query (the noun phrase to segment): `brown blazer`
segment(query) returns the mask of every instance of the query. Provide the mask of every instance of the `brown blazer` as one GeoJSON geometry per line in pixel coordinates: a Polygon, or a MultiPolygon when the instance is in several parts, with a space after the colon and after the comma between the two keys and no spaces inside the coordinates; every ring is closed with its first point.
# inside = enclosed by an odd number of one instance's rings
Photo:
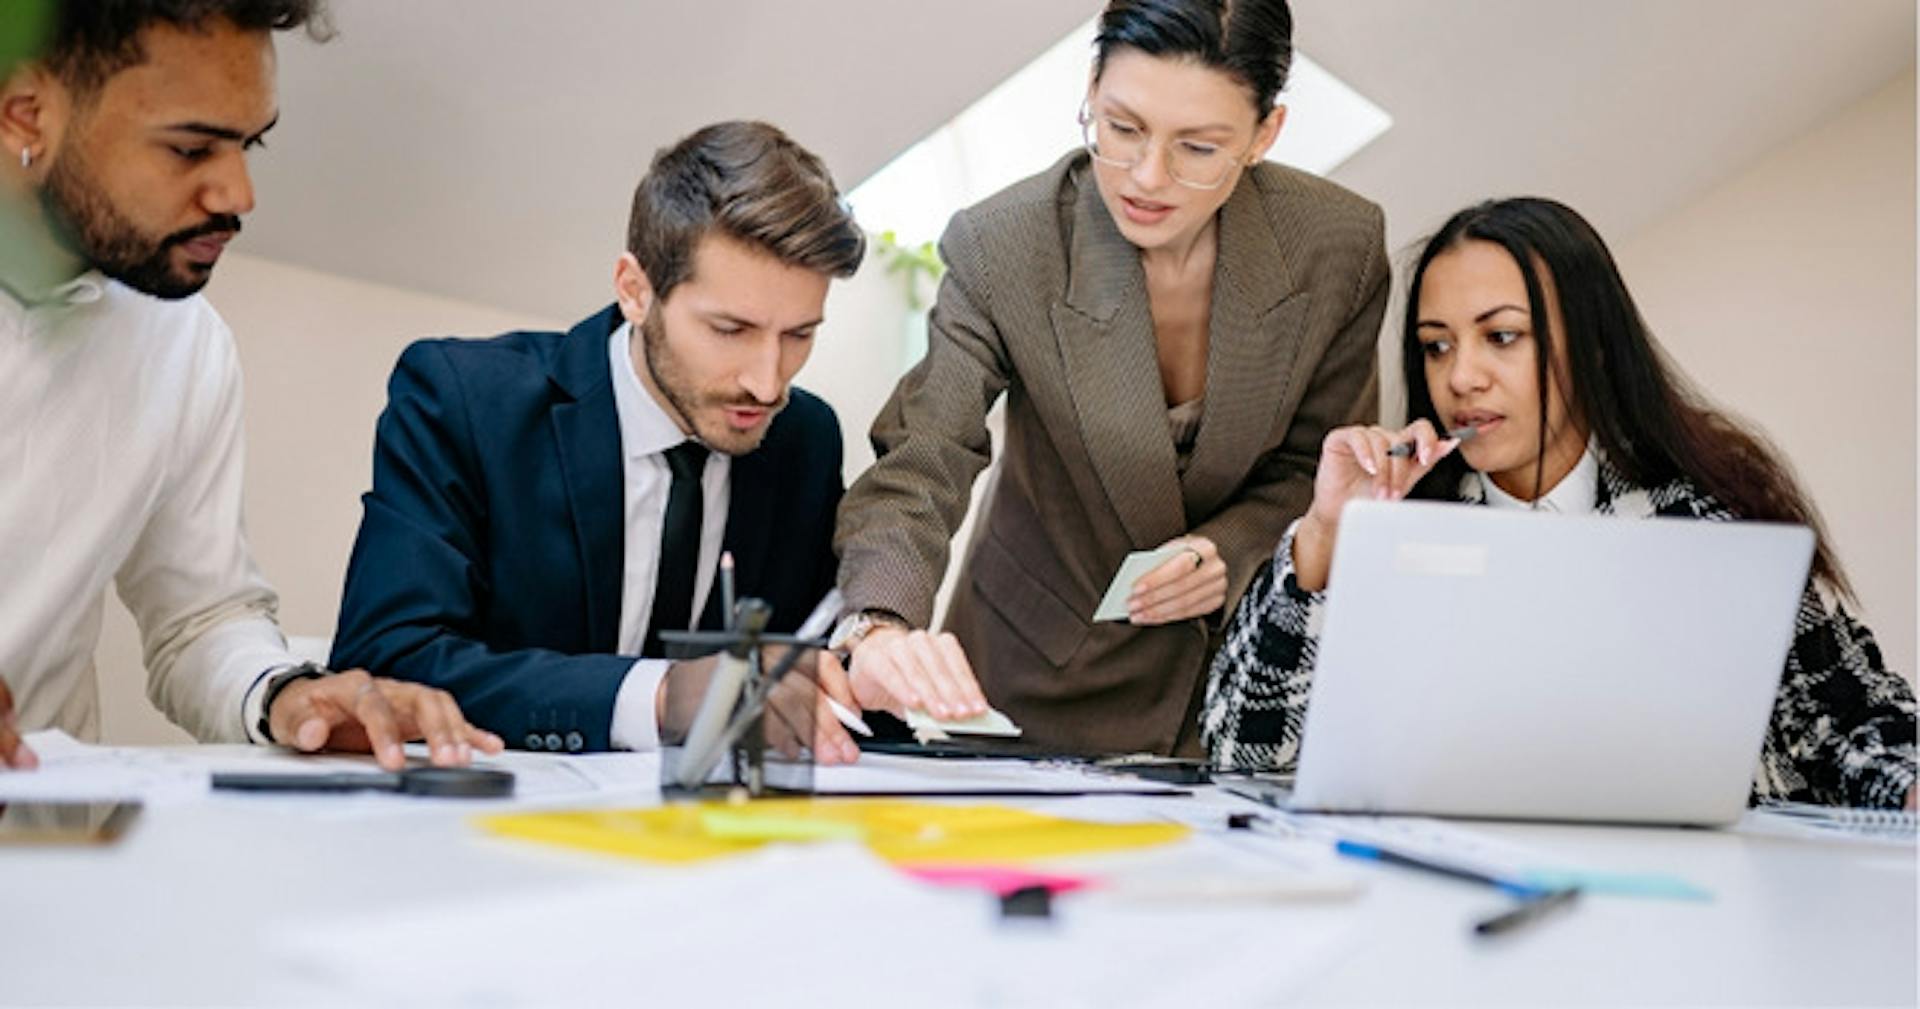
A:
{"type": "Polygon", "coordinates": [[[852,607],[887,609],[925,627],[972,484],[991,457],[985,414],[999,395],[1008,396],[1003,465],[976,527],[948,618],[991,701],[1023,727],[1029,741],[1060,751],[1197,753],[1197,705],[1220,625],[1290,521],[1308,505],[1320,444],[1328,429],[1374,413],[1376,344],[1389,286],[1379,207],[1325,180],[1267,162],[1245,173],[1221,211],[1202,424],[1184,475],[1178,470],[1138,249],[1122,237],[1100,199],[1084,152],[1074,152],[1049,169],[955,215],[940,244],[948,269],[931,315],[928,354],[901,381],[870,429],[878,461],[849,489],[838,515],[839,579],[852,607]],[[1229,597],[1220,615],[1156,627],[1090,621],[1124,555],[1188,533],[1211,537],[1229,567],[1229,597]]]}

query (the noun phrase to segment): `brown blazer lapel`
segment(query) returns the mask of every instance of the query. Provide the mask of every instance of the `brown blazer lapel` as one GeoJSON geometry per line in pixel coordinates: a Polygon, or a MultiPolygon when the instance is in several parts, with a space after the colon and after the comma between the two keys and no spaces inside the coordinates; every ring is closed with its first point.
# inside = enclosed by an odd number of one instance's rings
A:
{"type": "Polygon", "coordinates": [[[1069,253],[1069,283],[1065,299],[1051,306],[1052,323],[1061,352],[1067,386],[1087,453],[1109,500],[1135,544],[1150,547],[1180,534],[1185,528],[1177,465],[1158,368],[1151,318],[1137,249],[1118,232],[1090,177],[1081,174],[1079,194],[1071,210],[1072,244],[1069,253]]]}
{"type": "Polygon", "coordinates": [[[1310,295],[1297,287],[1273,224],[1265,215],[1254,177],[1249,174],[1238,186],[1220,212],[1218,249],[1210,317],[1205,410],[1194,450],[1181,482],[1185,512],[1196,523],[1214,512],[1240,485],[1266,445],[1276,414],[1296,377],[1293,366],[1300,349],[1310,295]]]}

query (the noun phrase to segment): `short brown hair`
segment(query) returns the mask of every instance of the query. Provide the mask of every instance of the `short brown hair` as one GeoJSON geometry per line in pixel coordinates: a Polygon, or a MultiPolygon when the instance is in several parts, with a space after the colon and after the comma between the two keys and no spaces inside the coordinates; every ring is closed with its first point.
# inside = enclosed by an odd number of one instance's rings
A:
{"type": "Polygon", "coordinates": [[[220,19],[248,31],[278,31],[304,27],[311,38],[321,42],[333,36],[325,0],[67,0],[58,4],[53,32],[42,58],[48,67],[70,88],[82,96],[90,95],[116,73],[145,62],[146,56],[140,42],[140,32],[155,24],[164,23],[180,29],[199,30],[220,19]]]}
{"type": "Polygon", "coordinates": [[[664,300],[673,289],[691,276],[694,251],[701,239],[712,230],[765,250],[782,262],[841,277],[852,276],[863,258],[866,240],[820,159],[773,126],[762,122],[728,121],[706,127],[658,153],[634,192],[626,245],[646,274],[657,297],[664,300]]]}

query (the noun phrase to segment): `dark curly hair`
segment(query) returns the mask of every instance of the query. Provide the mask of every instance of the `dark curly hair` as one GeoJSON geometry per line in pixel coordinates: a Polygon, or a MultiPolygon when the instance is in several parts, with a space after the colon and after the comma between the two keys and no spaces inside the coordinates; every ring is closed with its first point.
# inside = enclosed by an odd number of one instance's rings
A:
{"type": "Polygon", "coordinates": [[[70,89],[83,96],[93,93],[112,76],[147,59],[139,38],[143,29],[162,23],[186,30],[202,29],[212,22],[224,20],[244,30],[277,31],[304,28],[314,41],[324,41],[334,34],[324,0],[66,0],[58,5],[51,33],[41,59],[70,89]]]}

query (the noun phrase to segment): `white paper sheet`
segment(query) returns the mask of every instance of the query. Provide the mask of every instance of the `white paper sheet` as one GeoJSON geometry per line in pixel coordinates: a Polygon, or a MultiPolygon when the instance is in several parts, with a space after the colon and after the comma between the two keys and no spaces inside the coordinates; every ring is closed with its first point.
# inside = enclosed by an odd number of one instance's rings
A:
{"type": "Polygon", "coordinates": [[[1337,904],[1258,908],[1239,904],[1190,909],[1075,895],[1058,898],[1052,921],[1000,921],[995,900],[984,893],[915,883],[850,845],[778,849],[706,866],[643,872],[638,879],[566,894],[493,898],[407,914],[319,921],[270,936],[271,973],[283,987],[262,999],[312,1005],[496,1006],[570,1004],[849,1006],[880,999],[927,1006],[1019,1006],[1248,1005],[1282,998],[1350,941],[1359,917],[1337,904]]]}
{"type": "Polygon", "coordinates": [[[230,748],[210,747],[182,748],[119,748],[83,744],[58,729],[29,733],[24,739],[40,759],[37,771],[0,771],[0,801],[111,801],[140,800],[152,803],[203,796],[208,788],[207,751],[222,751],[230,748]]]}
{"type": "MultiPolygon", "coordinates": [[[[176,747],[115,747],[84,744],[56,729],[29,734],[25,739],[40,758],[40,769],[29,772],[0,772],[0,801],[89,801],[138,800],[151,804],[208,799],[212,772],[223,771],[317,774],[377,769],[370,755],[300,755],[279,748],[243,745],[176,747]]],[[[587,756],[513,753],[476,760],[476,766],[498,767],[516,773],[514,802],[573,802],[626,793],[658,796],[658,761],[653,755],[611,754],[587,756]]],[[[473,800],[439,800],[371,793],[303,795],[265,793],[243,797],[252,802],[278,801],[315,810],[417,805],[438,800],[473,804],[473,800]]],[[[424,747],[409,746],[410,757],[424,759],[424,747]]]]}

